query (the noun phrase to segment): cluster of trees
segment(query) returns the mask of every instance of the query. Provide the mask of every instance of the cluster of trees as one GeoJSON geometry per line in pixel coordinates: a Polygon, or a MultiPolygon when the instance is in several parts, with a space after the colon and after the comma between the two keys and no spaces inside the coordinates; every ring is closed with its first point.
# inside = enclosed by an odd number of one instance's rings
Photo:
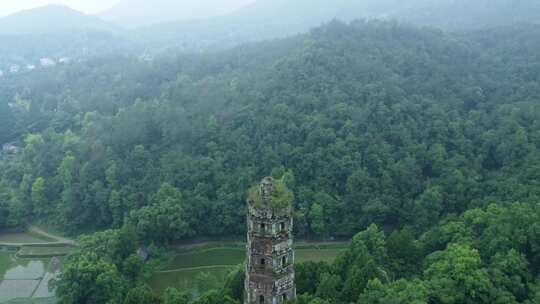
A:
{"type": "MultiPolygon", "coordinates": [[[[502,303],[509,304],[513,303],[534,304],[540,300],[540,204],[515,203],[504,206],[493,204],[485,208],[472,209],[459,216],[449,218],[417,238],[409,227],[386,234],[374,224],[354,236],[348,248],[334,263],[320,262],[306,262],[295,265],[297,290],[299,297],[290,304],[338,304],[345,303],[380,304],[393,303],[397,304],[424,303],[457,304],[468,303],[483,304],[502,303]]],[[[96,233],[92,236],[82,238],[77,252],[70,256],[56,285],[61,303],[93,303],[196,304],[243,303],[243,267],[239,267],[230,273],[222,289],[212,290],[193,300],[191,293],[170,288],[161,296],[155,295],[144,283],[144,274],[148,267],[135,254],[137,238],[132,226],[127,225],[120,229],[96,233]]]]}
{"type": "Polygon", "coordinates": [[[491,205],[483,209],[472,209],[457,217],[449,218],[417,239],[409,229],[398,230],[386,236],[375,224],[354,237],[349,248],[334,264],[318,263],[301,264],[296,267],[299,292],[304,294],[295,303],[394,303],[398,304],[415,303],[539,303],[540,273],[538,221],[540,214],[540,204],[515,203],[505,206],[491,205]]]}
{"type": "MultiPolygon", "coordinates": [[[[161,295],[156,295],[145,283],[148,274],[155,267],[154,263],[147,263],[136,253],[139,242],[139,238],[135,229],[137,225],[126,224],[122,229],[109,230],[82,237],[75,252],[70,255],[64,263],[61,275],[52,282],[60,304],[80,303],[113,304],[239,304],[238,299],[242,298],[244,274],[243,268],[238,268],[229,274],[224,288],[217,290],[212,290],[194,299],[191,291],[181,291],[174,288],[169,288],[161,295]]],[[[160,251],[154,247],[150,247],[150,253],[155,257],[160,255],[160,251]]]]}

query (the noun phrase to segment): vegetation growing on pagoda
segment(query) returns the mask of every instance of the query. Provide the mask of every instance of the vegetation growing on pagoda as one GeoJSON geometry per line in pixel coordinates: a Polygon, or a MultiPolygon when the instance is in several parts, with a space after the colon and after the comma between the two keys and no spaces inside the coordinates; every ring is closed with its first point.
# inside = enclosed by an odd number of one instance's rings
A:
{"type": "MultiPolygon", "coordinates": [[[[292,191],[288,189],[283,179],[273,180],[274,186],[274,191],[271,198],[269,207],[274,210],[278,210],[286,208],[292,205],[294,199],[294,195],[292,191]]],[[[248,196],[247,200],[250,205],[256,208],[264,207],[264,205],[260,191],[260,185],[255,185],[248,190],[248,196]]]]}

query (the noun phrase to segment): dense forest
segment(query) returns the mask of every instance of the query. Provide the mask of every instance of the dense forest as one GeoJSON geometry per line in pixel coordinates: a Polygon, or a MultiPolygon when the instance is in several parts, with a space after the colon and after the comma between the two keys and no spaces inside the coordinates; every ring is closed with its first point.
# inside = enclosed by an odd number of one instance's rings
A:
{"type": "MultiPolygon", "coordinates": [[[[308,239],[353,238],[348,250],[333,264],[313,263],[297,264],[298,303],[539,303],[540,239],[539,221],[540,115],[540,26],[524,25],[456,33],[379,21],[356,21],[349,24],[333,21],[309,33],[285,39],[251,44],[215,53],[171,56],[146,63],[128,56],[111,56],[3,79],[0,83],[0,143],[13,143],[21,148],[19,153],[3,153],[0,162],[0,227],[20,227],[37,220],[74,235],[90,233],[81,239],[78,251],[70,257],[56,288],[62,303],[188,303],[190,295],[171,288],[161,299],[140,285],[146,270],[134,254],[139,245],[163,246],[195,237],[244,236],[247,189],[266,175],[282,177],[295,195],[295,238],[308,239]]],[[[193,303],[235,303],[242,298],[242,271],[232,272],[225,288],[208,293],[193,303]]]]}

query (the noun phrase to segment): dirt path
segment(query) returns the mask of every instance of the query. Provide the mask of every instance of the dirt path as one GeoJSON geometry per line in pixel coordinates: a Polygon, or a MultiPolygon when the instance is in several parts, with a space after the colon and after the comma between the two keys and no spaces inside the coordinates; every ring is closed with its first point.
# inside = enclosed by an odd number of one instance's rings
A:
{"type": "Polygon", "coordinates": [[[30,226],[28,230],[29,232],[34,233],[53,240],[57,243],[64,243],[70,245],[76,245],[76,242],[73,240],[59,236],[49,233],[35,226],[30,226]]]}

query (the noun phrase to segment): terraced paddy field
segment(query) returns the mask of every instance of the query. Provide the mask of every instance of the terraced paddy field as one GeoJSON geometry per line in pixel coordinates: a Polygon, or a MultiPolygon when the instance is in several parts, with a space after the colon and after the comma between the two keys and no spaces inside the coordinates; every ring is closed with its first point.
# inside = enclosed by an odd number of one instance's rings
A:
{"type": "MultiPolygon", "coordinates": [[[[149,281],[149,285],[158,293],[162,293],[167,287],[175,287],[184,290],[192,290],[195,295],[199,294],[209,289],[219,287],[223,285],[229,272],[236,267],[244,262],[245,258],[245,245],[239,244],[225,244],[221,245],[209,245],[187,250],[180,249],[172,262],[161,271],[153,275],[149,281]]],[[[347,244],[343,243],[337,243],[333,244],[315,245],[309,244],[295,246],[295,252],[296,262],[315,261],[322,261],[331,262],[335,260],[339,254],[345,250],[347,244]]]]}
{"type": "Polygon", "coordinates": [[[25,246],[21,247],[17,254],[17,257],[24,258],[44,258],[53,257],[66,256],[72,251],[72,247],[68,246],[54,246],[25,246]]]}
{"type": "Polygon", "coordinates": [[[56,243],[52,239],[31,233],[2,233],[0,236],[0,304],[19,304],[31,303],[42,304],[55,303],[54,292],[49,289],[49,281],[57,275],[61,268],[61,257],[67,254],[72,250],[72,246],[66,246],[56,243]]]}
{"type": "Polygon", "coordinates": [[[28,233],[0,233],[0,244],[13,243],[46,243],[51,241],[51,240],[42,236],[37,235],[28,233]]]}
{"type": "Polygon", "coordinates": [[[55,294],[49,291],[49,280],[57,274],[53,267],[55,262],[51,259],[24,259],[16,258],[14,253],[5,252],[0,254],[0,303],[2,303],[19,298],[46,298],[53,297],[55,294]]]}

